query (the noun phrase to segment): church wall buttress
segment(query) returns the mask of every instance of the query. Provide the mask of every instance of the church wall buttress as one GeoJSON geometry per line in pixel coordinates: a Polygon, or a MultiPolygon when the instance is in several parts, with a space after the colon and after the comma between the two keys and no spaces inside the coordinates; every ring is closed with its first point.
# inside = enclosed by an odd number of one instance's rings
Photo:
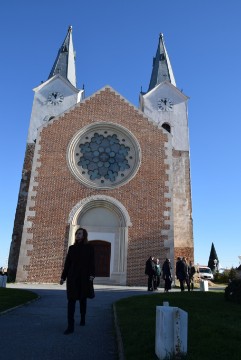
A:
{"type": "Polygon", "coordinates": [[[14,280],[16,275],[16,272],[18,264],[23,228],[26,209],[29,187],[31,173],[33,157],[34,156],[35,144],[27,144],[25,155],[19,192],[17,205],[15,215],[14,225],[10,250],[9,257],[8,265],[9,279],[14,280]]]}
{"type": "Polygon", "coordinates": [[[193,260],[194,253],[193,236],[192,208],[191,195],[190,168],[189,151],[181,151],[173,150],[173,203],[174,225],[174,237],[175,257],[179,256],[183,257],[184,256],[188,258],[189,260],[193,260]]]}

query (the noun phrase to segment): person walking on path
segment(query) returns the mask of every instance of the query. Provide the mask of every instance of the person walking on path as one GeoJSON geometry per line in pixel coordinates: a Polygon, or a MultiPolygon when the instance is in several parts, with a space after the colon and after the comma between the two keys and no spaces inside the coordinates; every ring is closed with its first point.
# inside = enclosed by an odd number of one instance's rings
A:
{"type": "Polygon", "coordinates": [[[90,282],[95,278],[95,270],[94,249],[88,242],[88,234],[86,230],[82,228],[78,228],[75,234],[75,243],[69,247],[68,253],[65,262],[64,268],[61,277],[60,284],[62,285],[67,278],[67,280],[68,318],[68,327],[64,332],[65,336],[74,332],[74,321],[75,305],[77,300],[79,301],[81,318],[80,325],[85,326],[85,319],[87,304],[87,298],[89,294],[90,282]]]}
{"type": "Polygon", "coordinates": [[[194,288],[194,275],[196,272],[195,266],[193,265],[192,261],[190,261],[189,266],[189,275],[190,287],[192,291],[194,288]]]}
{"type": "Polygon", "coordinates": [[[154,257],[152,256],[150,256],[146,262],[145,273],[147,276],[148,274],[148,291],[153,291],[154,287],[154,282],[155,268],[154,257]]]}
{"type": "Polygon", "coordinates": [[[180,283],[181,292],[182,291],[184,291],[185,272],[185,269],[183,259],[182,261],[181,257],[179,257],[177,258],[176,267],[176,276],[180,283]]]}
{"type": "Polygon", "coordinates": [[[160,286],[160,281],[161,273],[160,262],[158,258],[156,260],[154,259],[155,274],[154,275],[154,290],[158,290],[159,284],[160,286]]]}
{"type": "Polygon", "coordinates": [[[162,277],[165,282],[165,284],[164,291],[167,292],[170,290],[171,290],[172,277],[171,272],[172,267],[171,266],[170,259],[166,258],[166,259],[163,264],[162,269],[162,277]]]}
{"type": "Polygon", "coordinates": [[[188,291],[190,291],[190,287],[188,271],[188,267],[185,256],[182,260],[179,256],[177,259],[176,266],[176,276],[180,283],[181,292],[185,290],[184,284],[186,283],[187,285],[188,291]]]}
{"type": "Polygon", "coordinates": [[[183,257],[184,268],[184,272],[185,276],[184,282],[186,282],[187,288],[189,292],[190,290],[190,269],[188,264],[187,259],[186,257],[183,257]]]}

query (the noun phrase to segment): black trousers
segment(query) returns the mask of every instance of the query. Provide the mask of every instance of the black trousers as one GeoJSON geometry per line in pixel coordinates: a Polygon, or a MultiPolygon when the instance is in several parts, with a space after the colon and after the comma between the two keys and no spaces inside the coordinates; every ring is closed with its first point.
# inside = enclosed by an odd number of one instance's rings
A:
{"type": "MultiPolygon", "coordinates": [[[[72,329],[74,328],[74,320],[75,308],[76,300],[70,299],[68,301],[68,327],[72,329]]],[[[84,318],[86,313],[87,305],[87,299],[86,297],[79,299],[80,309],[81,318],[84,318]]]]}
{"type": "Polygon", "coordinates": [[[157,289],[159,287],[160,283],[160,277],[161,276],[157,275],[155,276],[154,277],[154,282],[153,280],[154,285],[154,289],[157,289]]]}
{"type": "Polygon", "coordinates": [[[186,283],[188,291],[190,291],[190,282],[188,278],[184,279],[181,280],[179,279],[181,291],[184,291],[185,289],[184,284],[186,283]]]}
{"type": "Polygon", "coordinates": [[[148,275],[148,290],[153,290],[153,285],[154,287],[153,280],[153,275],[148,275]]]}

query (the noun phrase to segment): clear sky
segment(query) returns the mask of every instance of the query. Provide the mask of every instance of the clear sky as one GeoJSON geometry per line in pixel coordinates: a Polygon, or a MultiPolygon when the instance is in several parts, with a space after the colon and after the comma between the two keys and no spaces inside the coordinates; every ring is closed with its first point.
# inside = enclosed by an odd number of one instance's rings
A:
{"type": "Polygon", "coordinates": [[[240,105],[241,101],[241,4],[240,0],[164,0],[94,0],[48,1],[10,0],[2,2],[0,13],[1,47],[1,75],[0,98],[1,105],[0,158],[2,168],[0,180],[1,184],[0,219],[0,267],[7,261],[11,239],[29,123],[33,100],[33,89],[47,79],[60,46],[65,37],[69,25],[73,25],[73,39],[76,52],[77,84],[80,89],[84,83],[87,97],[106,85],[110,85],[125,98],[137,106],[141,86],[145,92],[149,83],[152,66],[152,59],[156,52],[160,31],[164,34],[165,43],[172,65],[177,85],[189,98],[189,116],[192,190],[195,255],[195,263],[208,264],[211,245],[213,241],[221,265],[225,267],[238,266],[241,253],[241,145],[240,137],[241,129],[240,105]]]}

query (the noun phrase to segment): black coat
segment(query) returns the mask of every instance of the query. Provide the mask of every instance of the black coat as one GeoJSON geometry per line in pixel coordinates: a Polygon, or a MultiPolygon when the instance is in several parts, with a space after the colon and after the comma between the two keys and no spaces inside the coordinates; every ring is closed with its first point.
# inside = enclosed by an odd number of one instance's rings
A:
{"type": "Polygon", "coordinates": [[[183,281],[187,279],[188,277],[188,267],[186,263],[182,260],[178,260],[176,264],[176,275],[178,280],[183,281]]]}
{"type": "Polygon", "coordinates": [[[163,264],[162,269],[163,275],[163,279],[170,278],[171,278],[171,265],[169,261],[165,260],[165,262],[163,264]]]}
{"type": "Polygon", "coordinates": [[[69,247],[69,248],[61,278],[65,281],[67,278],[67,295],[68,299],[78,300],[82,297],[87,297],[89,290],[89,277],[91,276],[95,277],[95,271],[94,248],[88,243],[86,244],[75,244],[69,247]]]}
{"type": "Polygon", "coordinates": [[[155,275],[155,265],[151,258],[151,256],[146,262],[145,270],[145,274],[149,276],[151,276],[155,275]]]}

